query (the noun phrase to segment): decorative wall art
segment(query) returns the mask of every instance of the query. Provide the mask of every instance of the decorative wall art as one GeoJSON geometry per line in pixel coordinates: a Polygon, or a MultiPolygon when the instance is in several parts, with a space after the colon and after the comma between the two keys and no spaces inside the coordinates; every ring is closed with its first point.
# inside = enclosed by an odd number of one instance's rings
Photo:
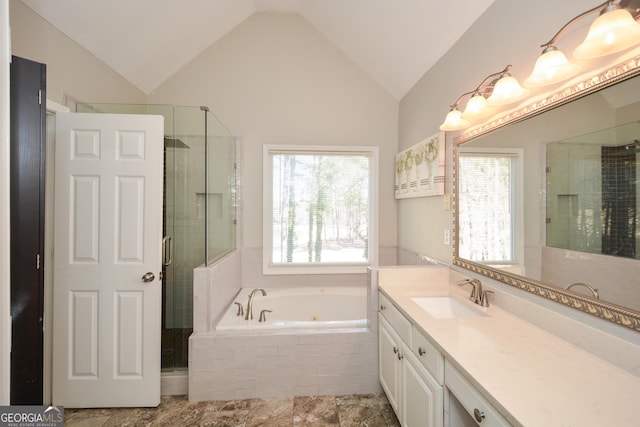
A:
{"type": "Polygon", "coordinates": [[[395,194],[395,199],[441,195],[444,195],[445,177],[445,132],[439,132],[401,152],[396,155],[395,194]]]}

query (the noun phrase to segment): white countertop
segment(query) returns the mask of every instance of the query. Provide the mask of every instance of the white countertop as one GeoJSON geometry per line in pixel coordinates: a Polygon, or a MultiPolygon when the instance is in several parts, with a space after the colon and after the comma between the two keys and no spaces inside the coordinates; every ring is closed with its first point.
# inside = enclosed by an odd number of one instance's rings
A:
{"type": "Polygon", "coordinates": [[[379,289],[420,329],[432,340],[448,360],[454,364],[467,378],[512,424],[530,427],[575,426],[621,427],[640,426],[640,378],[633,375],[495,306],[483,308],[468,301],[470,285],[463,289],[450,283],[443,275],[419,283],[414,280],[389,280],[393,275],[385,273],[379,280],[379,289]],[[433,318],[413,301],[411,297],[447,294],[455,296],[489,315],[485,317],[446,319],[433,318]]]}

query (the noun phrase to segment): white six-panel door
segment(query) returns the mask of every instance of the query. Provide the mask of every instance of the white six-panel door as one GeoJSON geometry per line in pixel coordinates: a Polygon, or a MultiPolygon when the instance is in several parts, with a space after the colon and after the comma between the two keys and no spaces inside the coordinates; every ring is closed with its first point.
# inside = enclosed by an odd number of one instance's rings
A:
{"type": "Polygon", "coordinates": [[[162,116],[59,113],[56,118],[54,274],[53,403],[67,407],[158,406],[160,399],[161,269],[163,140],[164,126],[162,116]]]}

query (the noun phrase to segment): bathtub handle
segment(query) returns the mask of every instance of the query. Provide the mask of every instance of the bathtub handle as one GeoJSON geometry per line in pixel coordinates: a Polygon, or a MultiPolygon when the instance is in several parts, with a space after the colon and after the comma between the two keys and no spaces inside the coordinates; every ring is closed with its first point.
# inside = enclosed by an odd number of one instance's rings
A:
{"type": "Polygon", "coordinates": [[[244,314],[244,310],[242,304],[238,302],[234,302],[234,304],[238,306],[237,313],[236,311],[236,316],[243,316],[244,314]]]}
{"type": "Polygon", "coordinates": [[[264,309],[266,310],[261,310],[259,317],[259,322],[264,322],[267,320],[266,317],[266,313],[271,313],[272,311],[273,310],[268,310],[264,309]]]}

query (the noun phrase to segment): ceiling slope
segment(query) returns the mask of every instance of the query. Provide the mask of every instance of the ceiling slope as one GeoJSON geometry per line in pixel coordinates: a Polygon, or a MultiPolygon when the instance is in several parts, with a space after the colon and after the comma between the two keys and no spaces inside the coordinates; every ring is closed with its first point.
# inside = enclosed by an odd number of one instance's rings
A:
{"type": "Polygon", "coordinates": [[[167,79],[251,15],[258,12],[299,13],[397,99],[401,99],[427,70],[449,49],[494,0],[465,0],[454,2],[426,0],[150,0],[21,0],[28,6],[59,30],[88,50],[146,93],[150,93],[167,79]]]}

